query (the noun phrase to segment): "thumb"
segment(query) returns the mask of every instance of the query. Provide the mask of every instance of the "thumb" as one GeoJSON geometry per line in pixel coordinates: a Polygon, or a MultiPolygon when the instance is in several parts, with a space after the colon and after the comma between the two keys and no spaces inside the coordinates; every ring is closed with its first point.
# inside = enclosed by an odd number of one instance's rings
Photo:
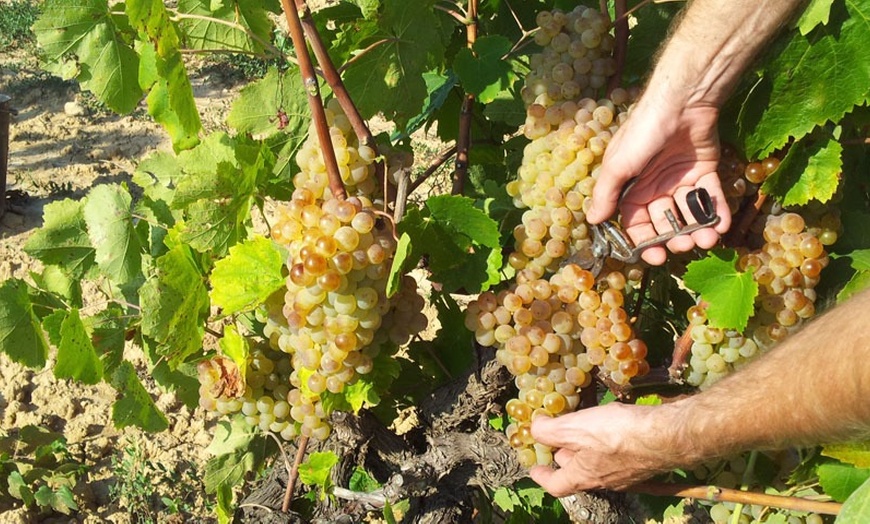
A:
{"type": "Polygon", "coordinates": [[[579,491],[573,485],[571,480],[564,469],[555,470],[547,466],[536,466],[530,470],[529,474],[533,481],[541,486],[552,495],[556,497],[562,497],[579,491]]]}
{"type": "Polygon", "coordinates": [[[586,215],[587,221],[592,224],[598,224],[610,218],[616,213],[618,202],[624,183],[630,178],[616,175],[604,165],[594,186],[592,196],[592,204],[586,215]]]}

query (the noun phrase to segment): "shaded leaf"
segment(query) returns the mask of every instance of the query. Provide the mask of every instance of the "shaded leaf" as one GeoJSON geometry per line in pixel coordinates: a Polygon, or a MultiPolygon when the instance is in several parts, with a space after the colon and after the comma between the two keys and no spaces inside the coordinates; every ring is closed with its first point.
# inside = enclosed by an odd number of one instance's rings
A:
{"type": "Polygon", "coordinates": [[[81,278],[94,265],[95,250],[89,238],[83,212],[83,202],[67,199],[47,204],[44,209],[43,226],[33,232],[24,245],[25,252],[47,264],[53,264],[59,266],[72,277],[81,278]]]}
{"type": "Polygon", "coordinates": [[[87,224],[89,237],[95,249],[95,257],[102,273],[118,284],[129,283],[141,277],[142,247],[134,226],[131,210],[132,198],[127,190],[117,185],[100,185],[91,190],[84,205],[84,218],[87,224]]]}
{"type": "Polygon", "coordinates": [[[112,419],[115,427],[119,429],[129,426],[135,426],[149,432],[159,432],[168,428],[168,422],[164,414],[158,409],[150,395],[145,389],[130,361],[123,361],[114,372],[111,382],[113,387],[120,393],[120,398],[112,405],[112,419]]]}
{"type": "Polygon", "coordinates": [[[504,57],[512,49],[512,42],[504,36],[499,35],[481,36],[474,42],[472,49],[464,48],[458,51],[454,60],[453,66],[466,92],[475,95],[481,103],[490,103],[502,89],[509,87],[511,80],[511,65],[504,57]]]}
{"type": "Polygon", "coordinates": [[[0,284],[0,351],[4,352],[14,361],[32,368],[40,368],[45,365],[48,349],[48,344],[39,319],[34,312],[32,303],[29,294],[29,287],[24,281],[17,279],[10,279],[0,284]]]}
{"type": "Polygon", "coordinates": [[[61,339],[58,349],[57,358],[54,368],[54,376],[60,378],[70,378],[78,380],[86,384],[95,384],[101,381],[103,377],[103,365],[80,318],[78,309],[72,308],[68,313],[63,321],[60,329],[61,339]]]}

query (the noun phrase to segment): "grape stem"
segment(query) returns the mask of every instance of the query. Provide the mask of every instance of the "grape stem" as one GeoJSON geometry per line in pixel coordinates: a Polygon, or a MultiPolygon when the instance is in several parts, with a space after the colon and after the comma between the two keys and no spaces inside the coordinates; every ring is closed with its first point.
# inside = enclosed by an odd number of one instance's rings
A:
{"type": "MultiPolygon", "coordinates": [[[[297,453],[293,464],[288,473],[288,478],[282,506],[282,512],[288,513],[298,474],[298,469],[305,455],[307,446],[310,438],[304,435],[299,438],[297,453]]],[[[286,2],[288,0],[282,0],[282,2],[286,2]]]]}
{"type": "MultiPolygon", "coordinates": [[[[758,454],[757,449],[750,452],[746,467],[742,479],[740,490],[743,491],[748,491],[751,483],[758,454]]],[[[731,519],[731,524],[739,524],[741,514],[742,514],[744,503],[737,503],[733,511],[731,519]]]]}
{"type": "MultiPolygon", "coordinates": [[[[468,168],[468,155],[471,139],[471,124],[475,95],[467,93],[464,98],[460,114],[455,167],[452,177],[453,181],[451,195],[461,195],[464,191],[464,185],[468,168]]],[[[467,48],[473,53],[473,46],[477,39],[478,27],[478,0],[468,0],[468,8],[466,25],[467,39],[467,48]]]]}
{"type": "MultiPolygon", "coordinates": [[[[376,143],[371,131],[354,103],[341,78],[340,73],[330,58],[320,34],[317,29],[305,0],[295,0],[297,8],[302,14],[301,23],[305,34],[312,49],[325,79],[346,115],[360,143],[373,149],[377,155],[378,151],[376,143]]],[[[384,174],[384,161],[377,160],[375,164],[375,171],[379,184],[385,185],[384,174]]],[[[385,190],[384,195],[388,195],[385,190]]]]}
{"type": "Polygon", "coordinates": [[[667,496],[705,500],[715,502],[729,502],[772,507],[831,515],[838,515],[843,505],[836,502],[825,502],[796,497],[769,494],[718,487],[713,485],[699,486],[658,482],[644,482],[632,486],[628,491],[658,496],[667,496]]]}
{"type": "Polygon", "coordinates": [[[736,228],[732,227],[725,240],[725,245],[740,246],[745,245],[746,236],[753,223],[760,212],[762,207],[766,200],[767,195],[759,188],[754,201],[751,206],[746,206],[741,212],[741,216],[736,228]]]}
{"type": "Polygon", "coordinates": [[[626,0],[615,0],[615,21],[613,22],[615,39],[614,52],[614,57],[616,65],[614,74],[609,78],[607,91],[608,95],[615,89],[620,87],[627,54],[627,46],[630,32],[628,23],[628,19],[625,15],[627,6],[626,0]]]}
{"type": "Polygon", "coordinates": [[[414,192],[417,188],[439,169],[445,163],[456,154],[458,146],[454,145],[449,148],[444,150],[422,174],[416,178],[410,185],[408,191],[409,195],[414,192]]]}
{"type": "Polygon", "coordinates": [[[319,86],[313,65],[307,47],[298,10],[289,0],[280,0],[287,21],[290,34],[297,57],[304,85],[307,92],[309,106],[312,112],[312,116],[324,160],[329,181],[330,189],[334,197],[343,200],[347,195],[340,175],[336,158],[322,101],[319,90],[319,86]]]}
{"type": "Polygon", "coordinates": [[[690,323],[685,330],[675,343],[672,355],[672,362],[668,369],[668,373],[672,383],[680,383],[682,374],[686,367],[688,358],[691,353],[692,342],[691,334],[692,326],[690,323]]]}

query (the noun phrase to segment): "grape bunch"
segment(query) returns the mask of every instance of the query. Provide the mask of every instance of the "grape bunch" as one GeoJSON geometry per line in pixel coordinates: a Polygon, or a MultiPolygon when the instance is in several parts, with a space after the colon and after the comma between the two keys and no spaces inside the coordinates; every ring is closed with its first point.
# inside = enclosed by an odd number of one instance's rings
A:
{"type": "MultiPolygon", "coordinates": [[[[540,279],[547,273],[553,273],[561,262],[574,253],[589,249],[592,239],[584,214],[591,202],[592,191],[606,146],[626,116],[612,100],[604,99],[597,101],[588,98],[575,102],[562,102],[546,108],[538,103],[528,107],[525,133],[532,140],[524,149],[523,159],[516,179],[508,183],[507,190],[517,207],[528,208],[523,214],[521,224],[514,229],[515,251],[509,255],[509,263],[518,273],[517,282],[540,279]]],[[[628,96],[618,89],[614,94],[621,103],[628,96]]]]}
{"type": "Polygon", "coordinates": [[[692,340],[691,355],[685,378],[690,385],[706,388],[761,351],[767,350],[787,336],[815,314],[816,287],[822,269],[829,263],[825,247],[836,241],[839,222],[834,215],[826,215],[810,225],[799,213],[785,212],[764,217],[763,246],[759,249],[743,254],[738,261],[739,270],[751,272],[759,287],[754,314],[744,332],[708,327],[704,305],[694,306],[687,311],[692,340]]]}
{"type": "Polygon", "coordinates": [[[282,358],[280,353],[270,348],[253,348],[245,365],[244,382],[238,365],[231,359],[221,356],[199,362],[197,368],[200,385],[200,406],[208,411],[212,411],[225,415],[242,412],[250,426],[257,426],[264,431],[271,431],[288,440],[296,436],[296,431],[289,417],[290,407],[286,399],[290,389],[289,382],[291,367],[289,360],[282,358]]]}
{"type": "Polygon", "coordinates": [[[526,104],[530,105],[543,97],[552,102],[576,100],[583,97],[594,97],[598,90],[605,86],[607,77],[615,73],[616,63],[612,56],[615,41],[611,33],[609,20],[597,10],[583,6],[578,6],[568,13],[557,9],[539,12],[536,17],[538,28],[534,37],[536,43],[543,48],[541,52],[530,56],[530,68],[521,95],[526,104]]]}
{"type": "Polygon", "coordinates": [[[620,271],[611,272],[597,284],[592,273],[573,264],[566,264],[548,278],[514,284],[499,293],[485,292],[469,305],[466,312],[466,327],[474,331],[477,342],[485,346],[496,346],[496,359],[513,374],[519,395],[506,404],[506,411],[512,421],[506,431],[511,446],[517,450],[520,463],[525,467],[552,462],[552,449],[535,442],[531,435],[531,421],[538,416],[554,417],[575,410],[580,402],[580,389],[590,385],[597,366],[601,375],[619,385],[625,385],[632,377],[645,374],[649,369],[645,359],[647,348],[643,342],[635,337],[623,307],[626,278],[620,271]]]}
{"type": "MultiPolygon", "coordinates": [[[[758,505],[742,505],[740,515],[735,518],[734,514],[737,509],[736,504],[732,502],[723,502],[709,503],[702,500],[700,503],[708,506],[711,520],[716,524],[727,524],[733,522],[738,522],[744,524],[784,523],[791,524],[821,524],[825,521],[820,515],[813,513],[806,513],[782,509],[775,509],[758,505]]],[[[740,454],[726,459],[718,460],[699,465],[692,469],[691,473],[698,482],[728,489],[740,489],[746,477],[747,470],[753,473],[749,454],[740,454]]],[[[784,467],[770,483],[783,489],[790,467],[784,467]]],[[[768,457],[778,463],[777,457],[768,457]]]]}
{"type": "MultiPolygon", "coordinates": [[[[424,305],[413,278],[405,277],[399,293],[391,299],[386,298],[386,283],[396,244],[391,222],[375,206],[374,150],[359,143],[337,101],[330,101],[326,108],[327,121],[341,176],[349,196],[345,199],[334,198],[329,190],[325,164],[316,134],[312,131],[295,158],[301,170],[293,179],[295,188],[290,201],[278,206],[271,230],[272,240],[286,248],[287,279],[283,302],[268,301],[262,319],[265,323],[264,336],[284,357],[273,361],[273,366],[288,370],[278,396],[241,401],[241,410],[251,422],[274,431],[276,426],[263,422],[271,417],[289,422],[281,434],[290,439],[298,433],[323,440],[330,434],[329,409],[323,402],[326,395],[340,395],[347,386],[371,371],[385,343],[406,344],[412,336],[426,327],[427,321],[422,311],[424,305]]],[[[221,364],[202,364],[205,369],[221,364]]]]}

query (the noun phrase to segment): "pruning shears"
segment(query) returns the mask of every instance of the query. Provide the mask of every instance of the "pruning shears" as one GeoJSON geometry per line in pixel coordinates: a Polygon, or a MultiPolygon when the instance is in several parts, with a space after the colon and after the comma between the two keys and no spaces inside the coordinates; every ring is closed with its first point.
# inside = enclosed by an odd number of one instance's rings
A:
{"type": "MultiPolygon", "coordinates": [[[[638,261],[642,252],[649,247],[661,245],[678,236],[688,234],[703,228],[715,226],[721,219],[715,212],[712,200],[706,189],[697,187],[687,194],[687,205],[696,223],[692,224],[685,224],[669,209],[665,210],[665,215],[673,230],[644,241],[635,246],[615,218],[596,225],[592,225],[592,243],[590,249],[579,252],[568,260],[569,263],[574,263],[598,276],[607,258],[612,258],[628,263],[634,263],[638,261]]],[[[623,197],[633,184],[629,184],[622,192],[623,197]]]]}

